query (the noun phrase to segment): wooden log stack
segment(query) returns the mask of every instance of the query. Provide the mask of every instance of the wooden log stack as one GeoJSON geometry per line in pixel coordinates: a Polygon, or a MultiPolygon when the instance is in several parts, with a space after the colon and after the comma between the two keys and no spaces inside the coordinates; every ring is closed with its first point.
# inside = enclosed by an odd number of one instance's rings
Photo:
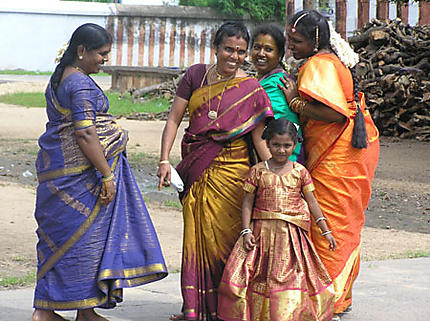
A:
{"type": "Polygon", "coordinates": [[[373,20],[357,31],[348,40],[360,57],[360,62],[356,67],[360,88],[366,95],[366,102],[377,125],[382,135],[430,141],[430,26],[408,26],[398,19],[384,22],[373,20]]]}

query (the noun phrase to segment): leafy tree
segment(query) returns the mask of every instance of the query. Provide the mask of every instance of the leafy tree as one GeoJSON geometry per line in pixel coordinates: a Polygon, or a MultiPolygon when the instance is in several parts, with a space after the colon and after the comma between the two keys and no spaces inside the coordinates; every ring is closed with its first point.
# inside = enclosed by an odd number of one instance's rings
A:
{"type": "Polygon", "coordinates": [[[235,16],[241,16],[248,15],[253,19],[259,22],[266,20],[274,20],[283,21],[285,18],[285,0],[180,0],[178,4],[189,6],[205,6],[212,7],[223,13],[235,16]]]}

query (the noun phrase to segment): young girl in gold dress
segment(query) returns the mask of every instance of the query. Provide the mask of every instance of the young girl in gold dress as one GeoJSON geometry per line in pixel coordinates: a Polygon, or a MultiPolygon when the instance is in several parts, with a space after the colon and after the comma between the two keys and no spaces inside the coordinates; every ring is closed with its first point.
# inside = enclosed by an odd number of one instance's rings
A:
{"type": "Polygon", "coordinates": [[[242,207],[242,231],[226,265],[218,291],[218,317],[225,321],[242,320],[292,321],[301,320],[310,320],[331,321],[333,313],[333,289],[332,282],[313,246],[307,234],[310,228],[312,215],[315,224],[319,226],[329,248],[335,250],[336,242],[328,228],[327,223],[313,194],[314,187],[309,173],[303,165],[288,160],[297,143],[301,139],[294,124],[286,119],[277,119],[270,122],[262,135],[272,155],[271,159],[259,163],[252,167],[243,188],[246,192],[242,207]]]}

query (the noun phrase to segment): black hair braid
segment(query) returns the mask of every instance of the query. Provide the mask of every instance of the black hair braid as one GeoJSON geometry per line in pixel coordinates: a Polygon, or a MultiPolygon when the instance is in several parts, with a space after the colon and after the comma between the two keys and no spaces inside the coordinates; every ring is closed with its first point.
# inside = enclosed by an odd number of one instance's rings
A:
{"type": "Polygon", "coordinates": [[[354,148],[360,149],[367,148],[367,135],[364,118],[363,114],[361,110],[358,92],[358,83],[356,75],[356,71],[355,68],[350,68],[353,80],[354,97],[356,104],[356,114],[354,118],[354,123],[353,132],[352,136],[351,143],[354,148]]]}
{"type": "Polygon", "coordinates": [[[56,67],[52,76],[51,77],[51,85],[54,91],[55,92],[56,92],[61,80],[64,71],[66,67],[72,64],[75,58],[69,47],[64,53],[59,63],[56,67]]]}

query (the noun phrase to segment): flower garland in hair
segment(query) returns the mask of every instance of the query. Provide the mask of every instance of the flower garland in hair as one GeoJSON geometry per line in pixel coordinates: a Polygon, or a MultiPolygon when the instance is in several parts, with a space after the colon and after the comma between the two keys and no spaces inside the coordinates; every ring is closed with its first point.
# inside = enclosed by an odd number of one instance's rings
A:
{"type": "Polygon", "coordinates": [[[58,64],[63,56],[65,52],[68,48],[69,47],[69,43],[64,43],[66,44],[63,44],[61,48],[58,50],[57,55],[55,59],[55,63],[58,64]]]}
{"type": "Polygon", "coordinates": [[[328,21],[329,28],[330,32],[330,45],[344,65],[349,68],[354,67],[359,61],[359,56],[351,47],[348,42],[344,40],[338,32],[334,28],[331,21],[328,21]]]}

